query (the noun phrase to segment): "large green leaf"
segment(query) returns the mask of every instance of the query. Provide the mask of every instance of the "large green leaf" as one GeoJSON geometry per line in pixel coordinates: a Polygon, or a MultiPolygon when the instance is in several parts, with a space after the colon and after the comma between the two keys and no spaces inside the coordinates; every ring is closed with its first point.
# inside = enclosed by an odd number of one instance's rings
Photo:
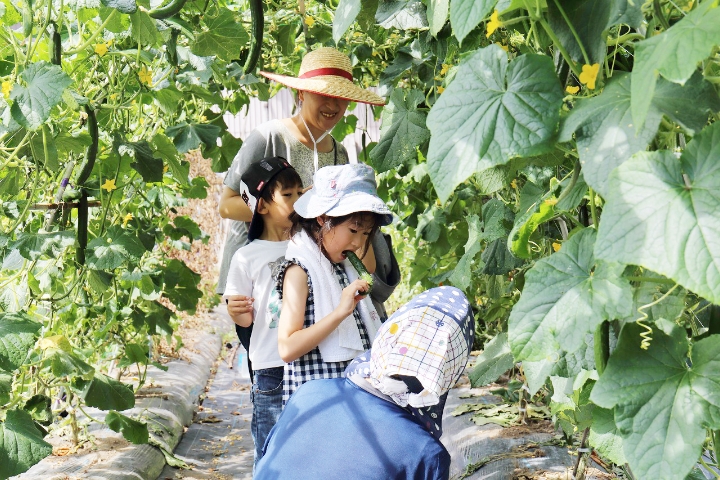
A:
{"type": "Polygon", "coordinates": [[[607,197],[607,183],[610,172],[636,152],[645,150],[649,143],[653,139],[663,115],[656,109],[652,109],[642,130],[636,134],[636,130],[633,126],[630,109],[631,96],[630,91],[630,74],[618,73],[609,81],[601,94],[591,98],[578,100],[575,107],[562,123],[559,141],[570,141],[574,132],[585,182],[602,195],[607,197]]]}
{"type": "Polygon", "coordinates": [[[635,44],[634,66],[632,72],[632,115],[636,129],[642,129],[654,95],[658,74],[670,81],[681,84],[689,79],[696,70],[698,62],[708,57],[720,39],[720,8],[716,8],[716,2],[705,1],[662,34],[647,39],[635,44]]]}
{"type": "Polygon", "coordinates": [[[153,156],[159,157],[168,165],[170,173],[181,185],[187,185],[189,176],[189,162],[181,160],[178,156],[177,148],[172,143],[167,136],[160,134],[152,138],[153,156]]]}
{"type": "Polygon", "coordinates": [[[133,38],[141,45],[154,46],[158,44],[160,40],[160,37],[155,19],[151,18],[145,11],[136,11],[130,15],[131,25],[132,25],[131,32],[133,38]]]}
{"type": "Polygon", "coordinates": [[[109,227],[103,236],[96,238],[89,243],[87,249],[87,263],[88,267],[99,270],[111,270],[118,267],[128,260],[140,258],[146,250],[140,241],[137,236],[117,225],[109,227]]]}
{"type": "Polygon", "coordinates": [[[135,403],[135,397],[132,388],[103,374],[96,372],[94,377],[90,381],[77,377],[73,381],[73,387],[80,395],[84,400],[86,405],[104,410],[110,410],[112,409],[122,411],[134,407],[135,403]]]}
{"type": "Polygon", "coordinates": [[[332,31],[333,31],[333,39],[337,45],[347,30],[354,22],[362,8],[362,0],[340,0],[334,15],[332,31]]]}
{"type": "Polygon", "coordinates": [[[12,390],[12,375],[4,370],[0,370],[0,405],[4,405],[8,403],[10,399],[10,394],[12,390]]]}
{"type": "Polygon", "coordinates": [[[172,258],[168,263],[163,273],[164,277],[164,292],[168,299],[175,304],[178,309],[194,313],[197,303],[202,296],[202,292],[197,287],[200,280],[200,275],[194,272],[182,262],[172,258]]]}
{"type": "Polygon", "coordinates": [[[44,441],[30,414],[22,410],[9,410],[4,422],[0,423],[0,478],[7,478],[22,473],[52,453],[52,446],[44,441]]]}
{"type": "Polygon", "coordinates": [[[105,418],[105,422],[111,430],[122,433],[123,437],[130,442],[134,444],[143,444],[148,443],[149,436],[147,424],[133,419],[112,410],[107,415],[105,418]]]}
{"type": "Polygon", "coordinates": [[[706,128],[689,143],[679,160],[671,151],[640,152],[616,169],[610,176],[607,200],[600,223],[595,253],[598,258],[642,266],[670,278],[714,303],[720,303],[720,223],[717,219],[720,202],[720,122],[706,128]]]}
{"type": "Polygon", "coordinates": [[[72,83],[72,79],[66,74],[62,70],[59,66],[40,61],[29,65],[19,76],[26,84],[15,84],[10,94],[14,102],[10,110],[13,119],[22,126],[30,130],[37,130],[49,118],[51,109],[61,101],[64,90],[72,83]]]}
{"type": "Polygon", "coordinates": [[[427,116],[426,111],[418,109],[418,105],[424,102],[425,98],[423,93],[417,90],[395,89],[392,94],[388,105],[383,109],[381,135],[379,142],[370,153],[370,158],[375,169],[381,173],[417,159],[417,148],[422,146],[430,137],[430,132],[425,125],[427,116]]]}
{"type": "Polygon", "coordinates": [[[497,380],[501,375],[514,366],[514,361],[509,346],[507,333],[502,332],[485,345],[483,352],[478,356],[474,367],[468,374],[472,387],[478,387],[486,385],[497,380]]]}
{"type": "Polygon", "coordinates": [[[509,251],[507,238],[503,237],[490,242],[482,253],[481,258],[484,264],[481,271],[482,274],[495,275],[503,275],[520,266],[525,262],[516,257],[509,251]]]}
{"type": "Polygon", "coordinates": [[[593,229],[585,229],[567,240],[560,251],[539,261],[527,273],[522,295],[510,314],[508,330],[511,347],[516,360],[536,361],[557,356],[559,351],[573,352],[585,344],[587,334],[593,332],[601,321],[628,315],[632,302],[631,286],[621,275],[624,269],[623,265],[596,261],[593,255],[596,234],[593,229]]]}
{"type": "Polygon", "coordinates": [[[32,320],[27,314],[21,312],[19,313],[0,313],[0,369],[8,371],[12,371],[23,365],[38,336],[38,333],[42,325],[32,320]]]}
{"type": "Polygon", "coordinates": [[[134,13],[137,9],[137,5],[135,0],[101,0],[102,4],[117,10],[121,13],[130,14],[134,13]]]}
{"type": "Polygon", "coordinates": [[[612,410],[596,407],[593,411],[593,419],[588,438],[589,443],[602,457],[607,459],[618,465],[623,465],[627,463],[623,451],[623,443],[622,438],[617,430],[614,420],[614,416],[612,410]]]}
{"type": "Polygon", "coordinates": [[[400,30],[428,28],[428,22],[426,12],[426,8],[420,0],[399,0],[397,1],[384,1],[379,4],[375,17],[378,24],[387,29],[394,27],[400,30]]]}
{"type": "Polygon", "coordinates": [[[656,327],[652,335],[652,340],[647,351],[641,348],[643,328],[632,322],[623,328],[617,348],[610,357],[606,370],[595,386],[591,396],[592,401],[605,408],[614,409],[615,422],[623,438],[624,454],[637,478],[670,479],[684,478],[690,471],[700,455],[706,434],[705,428],[720,429],[720,335],[714,335],[693,344],[691,358],[688,362],[689,345],[684,330],[674,325],[668,335],[656,327]]]}
{"type": "Polygon", "coordinates": [[[608,193],[607,185],[610,172],[637,152],[645,150],[654,137],[663,114],[681,124],[692,134],[707,124],[708,110],[720,109],[720,101],[713,87],[698,72],[683,86],[660,79],[653,101],[647,113],[645,124],[638,133],[632,123],[630,74],[618,73],[609,81],[601,95],[587,99],[579,99],[574,108],[562,123],[559,141],[569,141],[574,132],[584,177],[588,184],[605,197],[608,193]]]}
{"type": "Polygon", "coordinates": [[[459,288],[463,289],[467,289],[472,280],[472,268],[475,257],[482,247],[481,240],[483,236],[481,229],[481,224],[477,215],[471,215],[467,218],[468,230],[468,239],[465,245],[465,252],[457,264],[452,274],[449,278],[452,283],[459,288]]]}
{"type": "Polygon", "coordinates": [[[135,160],[131,165],[142,177],[145,182],[158,182],[162,181],[163,173],[163,164],[162,160],[154,157],[153,152],[147,141],[143,140],[139,142],[133,142],[125,144],[133,149],[135,160]]]}
{"type": "Polygon", "coordinates": [[[427,0],[427,15],[429,24],[430,34],[436,36],[444,26],[448,17],[449,7],[449,0],[427,0]]]}
{"type": "Polygon", "coordinates": [[[450,19],[456,38],[462,43],[463,39],[488,15],[496,4],[497,0],[451,0],[450,5],[450,19]]]}
{"type": "Polygon", "coordinates": [[[528,54],[520,56],[508,64],[506,53],[495,44],[475,52],[462,62],[454,79],[432,108],[426,122],[432,133],[428,155],[429,172],[440,199],[446,201],[456,186],[473,174],[507,162],[514,157],[538,155],[550,149],[556,131],[563,94],[550,57],[542,55],[528,54]]]}
{"type": "Polygon", "coordinates": [[[206,24],[207,30],[197,34],[194,42],[191,47],[191,51],[195,54],[201,56],[215,56],[228,62],[239,57],[240,51],[249,41],[249,37],[245,30],[240,23],[236,21],[233,13],[227,9],[223,8],[217,16],[206,19],[206,24]]]}
{"type": "Polygon", "coordinates": [[[186,153],[191,150],[194,150],[200,147],[201,143],[209,147],[216,146],[216,142],[221,132],[221,128],[215,125],[205,124],[199,124],[182,122],[178,124],[167,128],[165,132],[167,136],[173,138],[173,142],[177,149],[181,153],[186,153]]]}
{"type": "Polygon", "coordinates": [[[61,232],[43,233],[21,233],[10,248],[15,249],[25,258],[31,260],[36,260],[43,255],[56,256],[62,253],[68,247],[73,245],[75,239],[74,232],[70,231],[59,231],[61,232]]]}
{"type": "Polygon", "coordinates": [[[595,0],[550,0],[548,4],[549,21],[553,31],[575,62],[586,63],[585,58],[575,36],[576,33],[585,50],[590,64],[603,62],[607,50],[605,32],[612,26],[622,23],[637,28],[643,20],[640,1],[616,0],[599,1],[595,0]],[[569,20],[572,29],[568,24],[569,20]]]}

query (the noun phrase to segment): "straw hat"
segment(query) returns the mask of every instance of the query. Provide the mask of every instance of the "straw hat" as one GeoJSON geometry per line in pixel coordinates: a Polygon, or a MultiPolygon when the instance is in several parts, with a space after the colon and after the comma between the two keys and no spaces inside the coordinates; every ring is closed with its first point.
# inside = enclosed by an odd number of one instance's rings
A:
{"type": "Polygon", "coordinates": [[[326,96],[374,105],[385,105],[385,101],[380,96],[353,83],[352,66],[348,56],[331,47],[322,47],[306,54],[303,58],[298,77],[286,76],[263,71],[258,72],[263,76],[294,89],[315,93],[326,96]]]}

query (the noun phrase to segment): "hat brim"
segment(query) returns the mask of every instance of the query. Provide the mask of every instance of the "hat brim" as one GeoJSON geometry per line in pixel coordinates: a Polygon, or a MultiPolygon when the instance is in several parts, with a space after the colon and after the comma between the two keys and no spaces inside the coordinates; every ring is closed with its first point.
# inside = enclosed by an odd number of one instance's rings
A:
{"type": "Polygon", "coordinates": [[[338,199],[334,198],[320,197],[311,189],[299,198],[294,205],[295,212],[303,218],[316,218],[322,215],[327,215],[335,217],[339,217],[358,212],[372,212],[381,215],[380,226],[385,226],[391,224],[393,220],[392,212],[388,208],[378,197],[364,192],[356,192],[344,196],[338,199]]]}
{"type": "Polygon", "coordinates": [[[382,106],[386,104],[383,98],[372,92],[358,86],[351,81],[342,77],[334,75],[330,75],[318,76],[310,78],[300,78],[261,71],[259,73],[267,78],[294,89],[318,94],[335,98],[373,105],[382,106]]]}

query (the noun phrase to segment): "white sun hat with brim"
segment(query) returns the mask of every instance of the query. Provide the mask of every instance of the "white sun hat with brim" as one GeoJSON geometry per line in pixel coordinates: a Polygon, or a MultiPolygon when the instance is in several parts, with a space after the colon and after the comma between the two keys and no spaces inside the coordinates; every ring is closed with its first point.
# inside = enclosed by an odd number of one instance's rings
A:
{"type": "Polygon", "coordinates": [[[384,99],[378,95],[353,83],[352,65],[348,56],[331,47],[322,47],[308,53],[303,57],[300,69],[297,77],[282,75],[264,71],[258,72],[263,76],[294,89],[355,102],[381,106],[386,104],[384,99]]]}
{"type": "Polygon", "coordinates": [[[381,226],[392,224],[393,217],[391,211],[377,194],[377,189],[374,170],[369,166],[362,164],[344,164],[346,165],[328,166],[318,169],[313,176],[313,187],[305,193],[296,201],[294,208],[297,214],[304,218],[316,218],[324,215],[339,217],[358,212],[371,212],[381,215],[381,226]]]}

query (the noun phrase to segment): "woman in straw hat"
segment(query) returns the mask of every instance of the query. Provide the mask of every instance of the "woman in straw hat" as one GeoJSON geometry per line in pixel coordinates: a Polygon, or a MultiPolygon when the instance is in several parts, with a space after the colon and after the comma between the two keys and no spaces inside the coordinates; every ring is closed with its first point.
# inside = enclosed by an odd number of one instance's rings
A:
{"type": "MultiPolygon", "coordinates": [[[[374,93],[358,86],[353,81],[351,63],[349,57],[333,48],[323,47],[308,53],[304,57],[297,77],[260,72],[263,76],[297,90],[300,106],[296,114],[289,118],[271,120],[257,127],[245,140],[225,178],[219,209],[221,217],[234,220],[226,241],[220,271],[217,292],[223,294],[231,258],[236,250],[247,242],[247,223],[251,220],[252,213],[239,194],[241,177],[251,163],[259,161],[264,158],[278,156],[286,158],[299,174],[306,188],[311,185],[314,172],[320,167],[348,163],[347,151],[340,143],[335,141],[329,133],[342,118],[350,101],[376,105],[384,105],[384,100],[374,93]]],[[[383,303],[390,295],[399,281],[399,272],[394,256],[381,234],[373,239],[374,253],[367,256],[368,271],[376,271],[372,299],[379,312],[384,315],[383,303]]],[[[244,297],[235,297],[228,302],[228,308],[240,313],[250,308],[252,300],[244,297]]],[[[246,349],[249,342],[250,332],[237,327],[241,342],[246,349]]]]}

